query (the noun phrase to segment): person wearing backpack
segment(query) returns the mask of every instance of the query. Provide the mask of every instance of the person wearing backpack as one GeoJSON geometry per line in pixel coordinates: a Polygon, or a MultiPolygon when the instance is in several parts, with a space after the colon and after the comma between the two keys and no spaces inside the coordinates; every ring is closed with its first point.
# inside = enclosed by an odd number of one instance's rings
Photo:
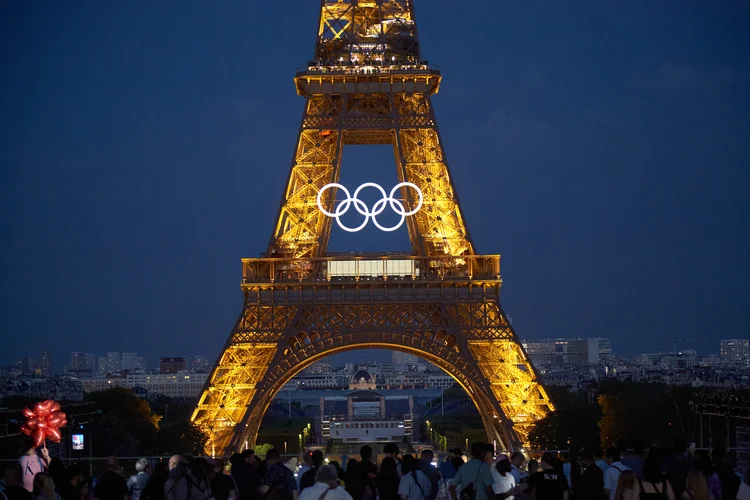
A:
{"type": "Polygon", "coordinates": [[[330,465],[323,465],[317,469],[313,485],[306,488],[299,494],[299,500],[352,500],[350,494],[342,487],[338,484],[338,474],[335,468],[330,465]]]}
{"type": "Polygon", "coordinates": [[[402,466],[402,476],[399,483],[398,491],[399,497],[403,500],[427,500],[431,492],[431,484],[429,479],[420,469],[416,459],[410,454],[403,455],[402,466]]]}
{"type": "Polygon", "coordinates": [[[459,468],[453,479],[451,479],[449,488],[450,494],[452,500],[487,500],[494,499],[494,492],[492,487],[494,483],[490,465],[486,461],[486,457],[492,451],[492,446],[485,443],[473,443],[471,447],[472,459],[459,468]],[[461,494],[459,499],[456,493],[457,486],[461,486],[461,494]]]}

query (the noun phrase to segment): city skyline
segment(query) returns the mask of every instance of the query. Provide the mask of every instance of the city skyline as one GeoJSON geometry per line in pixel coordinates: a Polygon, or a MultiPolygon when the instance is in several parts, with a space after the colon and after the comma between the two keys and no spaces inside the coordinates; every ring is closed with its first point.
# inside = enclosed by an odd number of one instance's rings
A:
{"type": "MultiPolygon", "coordinates": [[[[645,356],[656,354],[663,355],[692,353],[696,356],[710,357],[712,356],[729,361],[744,359],[747,365],[750,358],[750,339],[720,339],[716,350],[705,352],[699,351],[688,345],[671,344],[674,348],[654,351],[641,351],[629,356],[612,351],[610,338],[570,338],[520,339],[522,344],[536,365],[540,367],[539,360],[546,356],[559,357],[575,359],[587,359],[589,364],[595,364],[615,358],[634,361],[645,356]],[[551,345],[560,344],[560,350],[544,347],[545,343],[551,345]]],[[[44,372],[45,362],[51,372],[57,372],[61,368],[70,372],[102,373],[151,369],[156,371],[163,362],[171,363],[173,359],[182,359],[193,370],[197,365],[203,368],[214,365],[212,359],[200,354],[159,356],[152,359],[135,352],[106,351],[104,357],[92,352],[71,351],[65,362],[57,366],[54,360],[45,349],[36,355],[23,356],[12,363],[0,363],[1,367],[29,363],[44,372]],[[127,364],[122,360],[126,358],[133,359],[134,363],[127,364]]],[[[406,365],[418,363],[431,364],[427,359],[400,351],[385,349],[368,349],[352,353],[343,353],[329,356],[315,364],[352,364],[391,363],[395,365],[406,365]],[[356,358],[351,354],[359,354],[356,358]]],[[[33,371],[30,366],[26,371],[33,371]]]]}
{"type": "MultiPolygon", "coordinates": [[[[593,2],[543,8],[494,5],[475,20],[471,35],[444,29],[451,21],[448,0],[435,0],[420,9],[420,43],[446,76],[435,103],[453,174],[478,249],[503,254],[503,302],[522,340],[575,336],[610,337],[615,353],[668,350],[678,338],[705,353],[723,338],[747,338],[750,326],[745,310],[749,299],[748,226],[750,71],[745,56],[750,37],[742,22],[747,10],[738,5],[636,3],[623,10],[593,2]]],[[[2,337],[34,340],[48,347],[54,365],[74,350],[173,353],[175,341],[215,360],[241,306],[239,260],[264,251],[288,166],[302,102],[294,93],[291,77],[309,58],[317,17],[315,2],[300,7],[299,15],[288,16],[283,4],[268,4],[268,17],[286,19],[283,29],[272,23],[247,28],[254,14],[248,2],[228,2],[213,8],[210,23],[204,6],[167,3],[136,6],[82,4],[77,6],[4,5],[0,18],[10,49],[2,60],[16,78],[2,80],[3,119],[1,204],[7,243],[3,248],[2,337]]],[[[371,181],[393,186],[392,151],[361,146],[344,151],[349,184],[371,181]]],[[[405,229],[386,236],[370,228],[352,237],[334,228],[330,248],[335,251],[400,250],[408,246],[405,229]]],[[[3,350],[4,365],[21,358],[29,347],[19,340],[3,350]]]]}

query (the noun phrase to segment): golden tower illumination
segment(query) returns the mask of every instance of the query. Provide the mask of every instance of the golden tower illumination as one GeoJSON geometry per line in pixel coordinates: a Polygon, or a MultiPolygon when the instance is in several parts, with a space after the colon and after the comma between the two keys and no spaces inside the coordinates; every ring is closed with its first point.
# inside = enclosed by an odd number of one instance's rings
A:
{"type": "MultiPolygon", "coordinates": [[[[282,386],[301,370],[332,353],[356,349],[379,348],[406,351],[427,359],[451,374],[472,398],[483,420],[489,441],[496,440],[503,450],[523,446],[534,423],[554,408],[499,303],[500,255],[476,255],[449,171],[430,97],[438,92],[442,75],[422,60],[412,0],[322,0],[315,56],[295,78],[297,93],[306,99],[295,155],[274,230],[264,259],[242,259],[244,308],[207,383],[191,419],[209,435],[208,452],[218,454],[239,449],[247,442],[253,446],[265,411],[282,386]],[[399,182],[414,183],[423,194],[423,207],[406,219],[412,254],[328,254],[327,247],[333,220],[320,211],[316,196],[325,185],[338,182],[344,145],[377,144],[392,145],[399,182]]],[[[402,188],[400,201],[408,212],[417,205],[414,189],[402,188]]],[[[328,189],[321,198],[330,213],[336,205],[336,189],[328,189]]]]}

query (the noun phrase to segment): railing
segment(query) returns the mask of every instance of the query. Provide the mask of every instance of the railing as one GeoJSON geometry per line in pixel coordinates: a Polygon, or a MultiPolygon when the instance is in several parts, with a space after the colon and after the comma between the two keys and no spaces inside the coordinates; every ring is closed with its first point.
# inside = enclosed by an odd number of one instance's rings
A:
{"type": "Polygon", "coordinates": [[[316,75],[408,75],[417,73],[424,74],[440,75],[440,71],[434,67],[429,67],[425,65],[413,64],[415,65],[397,65],[393,66],[381,65],[365,65],[349,66],[345,65],[319,66],[310,66],[303,70],[297,71],[296,76],[299,77],[316,75]]]}
{"type": "Polygon", "coordinates": [[[243,284],[282,283],[329,283],[422,282],[500,281],[500,255],[482,255],[434,257],[425,257],[386,255],[347,255],[307,259],[277,258],[265,258],[243,259],[243,284]]]}

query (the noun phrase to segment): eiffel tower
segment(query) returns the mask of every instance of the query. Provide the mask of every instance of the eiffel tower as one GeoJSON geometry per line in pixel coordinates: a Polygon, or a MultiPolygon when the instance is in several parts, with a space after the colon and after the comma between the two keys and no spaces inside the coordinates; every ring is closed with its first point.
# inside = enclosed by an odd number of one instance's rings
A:
{"type": "Polygon", "coordinates": [[[525,445],[535,422],[555,409],[499,303],[500,255],[477,255],[450,174],[431,99],[439,90],[442,75],[422,59],[412,0],[322,0],[315,56],[295,78],[297,93],[306,99],[294,158],[269,246],[262,259],[242,259],[244,306],[190,419],[208,434],[207,452],[216,455],[254,445],[264,414],[279,390],[297,373],[332,353],[369,348],[382,348],[413,353],[444,369],[465,389],[479,411],[489,440],[509,451],[525,445]],[[346,190],[328,184],[338,183],[344,145],[392,145],[399,182],[401,198],[368,208],[361,202],[335,199],[346,190]],[[411,254],[329,254],[327,248],[334,218],[352,206],[369,221],[377,212],[392,208],[414,215],[404,216],[412,249],[411,254]]]}

